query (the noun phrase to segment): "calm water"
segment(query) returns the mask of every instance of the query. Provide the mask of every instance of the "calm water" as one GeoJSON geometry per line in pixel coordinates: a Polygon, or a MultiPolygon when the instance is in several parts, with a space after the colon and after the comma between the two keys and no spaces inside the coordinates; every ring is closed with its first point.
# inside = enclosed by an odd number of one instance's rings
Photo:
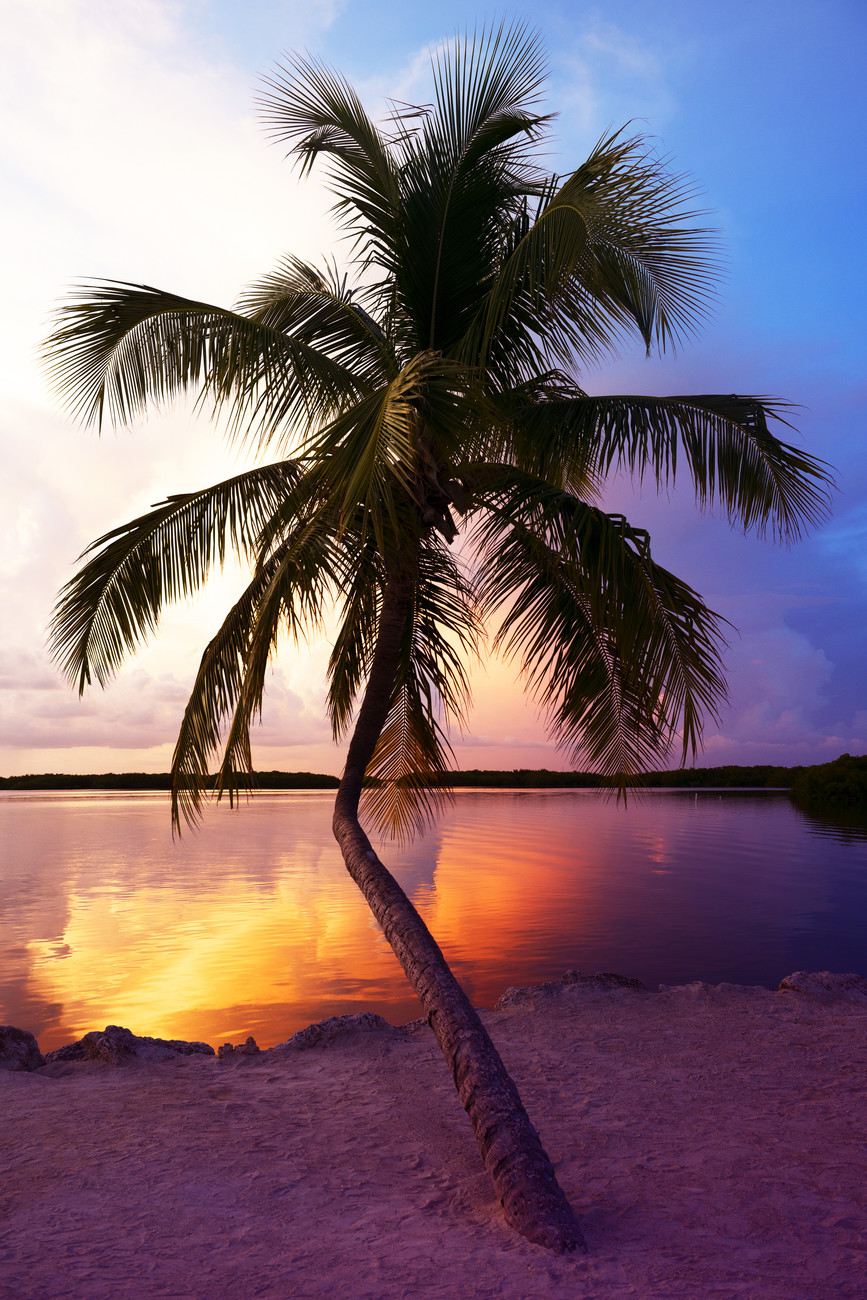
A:
{"type": "MultiPolygon", "coordinates": [[[[222,806],[209,811],[202,832],[172,843],[166,796],[148,793],[12,794],[0,792],[0,917],[4,948],[0,968],[0,1022],[29,1028],[45,1051],[108,1023],[124,1024],[139,1033],[220,1042],[253,1034],[263,1047],[322,1017],[369,1007],[398,1023],[419,1015],[419,1004],[340,860],[330,834],[332,793],[268,793],[233,812],[222,806]]],[[[491,1005],[505,987],[553,977],[570,968],[617,971],[655,985],[703,980],[774,985],[795,968],[867,972],[867,831],[806,816],[777,794],[652,793],[624,807],[589,791],[465,791],[422,842],[408,848],[383,847],[382,854],[421,911],[476,1005],[491,1005]]]]}

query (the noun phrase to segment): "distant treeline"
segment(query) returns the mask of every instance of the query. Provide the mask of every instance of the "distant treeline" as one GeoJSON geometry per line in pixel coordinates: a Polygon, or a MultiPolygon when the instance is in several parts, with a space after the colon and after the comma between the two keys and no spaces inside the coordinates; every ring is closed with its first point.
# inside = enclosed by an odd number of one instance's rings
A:
{"type": "MultiPolygon", "coordinates": [[[[653,772],[646,775],[642,782],[648,788],[671,787],[695,788],[710,787],[748,788],[789,787],[804,772],[819,769],[787,768],[765,765],[745,767],[729,765],[724,767],[692,768],[653,772]]],[[[26,790],[143,790],[168,791],[171,787],[170,773],[126,773],[78,774],[48,773],[0,778],[0,788],[26,790]]],[[[474,769],[449,773],[440,784],[452,788],[598,788],[601,783],[598,775],[586,772],[519,769],[508,771],[474,769]]],[[[305,772],[264,771],[256,774],[255,785],[261,789],[336,789],[339,779],[333,775],[305,772]]]]}
{"type": "Polygon", "coordinates": [[[798,773],[792,783],[792,796],[800,803],[828,804],[843,807],[867,807],[867,756],[852,756],[844,754],[830,763],[792,770],[798,773]]]}
{"type": "MultiPolygon", "coordinates": [[[[680,769],[647,773],[640,783],[646,788],[676,787],[693,788],[711,787],[748,788],[789,788],[795,775],[804,769],[767,766],[730,766],[680,769]]],[[[450,772],[440,783],[451,788],[599,788],[603,783],[598,774],[588,772],[516,769],[512,771],[476,770],[450,772]]]]}
{"type": "MultiPolygon", "coordinates": [[[[169,791],[171,787],[170,773],[133,773],[71,774],[51,773],[0,778],[0,788],[27,790],[142,790],[169,791]]],[[[270,771],[256,773],[256,786],[261,789],[337,789],[339,778],[330,775],[305,772],[290,773],[270,771]]]]}
{"type": "MultiPolygon", "coordinates": [[[[867,806],[867,756],[855,757],[845,754],[831,763],[807,767],[783,767],[767,765],[690,768],[651,772],[642,781],[644,788],[787,788],[798,802],[826,803],[852,807],[867,806]]],[[[171,787],[170,773],[125,773],[79,774],[50,773],[0,777],[0,789],[27,790],[141,790],[168,791],[171,787]]],[[[589,772],[518,769],[508,771],[475,769],[448,773],[438,784],[450,788],[523,788],[530,789],[563,788],[598,788],[602,783],[598,775],[589,772]]],[[[339,778],[325,773],[264,771],[255,775],[255,786],[261,790],[337,789],[339,778]]]]}

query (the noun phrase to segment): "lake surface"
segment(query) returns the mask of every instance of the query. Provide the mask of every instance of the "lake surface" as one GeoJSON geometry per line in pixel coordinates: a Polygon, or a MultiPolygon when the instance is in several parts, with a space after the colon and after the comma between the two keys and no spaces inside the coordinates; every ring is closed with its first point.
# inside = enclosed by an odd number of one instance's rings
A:
{"type": "MultiPolygon", "coordinates": [[[[264,1047],[325,1016],[371,1008],[397,1024],[420,1015],[420,1006],[339,857],[330,832],[333,792],[268,792],[234,810],[211,807],[200,832],[172,842],[166,794],[0,792],[0,1020],[34,1031],[44,1052],[112,1022],[139,1033],[220,1043],[252,1035],[264,1047]]],[[[774,986],[796,969],[867,972],[867,828],[802,813],[782,795],[765,792],[652,792],[623,805],[593,791],[461,791],[424,839],[408,847],[382,846],[381,855],[415,902],[475,1004],[489,1007],[506,987],[556,977],[567,969],[616,971],[655,986],[699,979],[774,986]]]]}

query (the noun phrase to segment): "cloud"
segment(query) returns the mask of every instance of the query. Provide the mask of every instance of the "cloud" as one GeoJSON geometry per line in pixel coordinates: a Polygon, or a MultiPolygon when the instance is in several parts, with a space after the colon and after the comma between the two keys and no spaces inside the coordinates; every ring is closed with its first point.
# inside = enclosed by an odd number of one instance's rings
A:
{"type": "Polygon", "coordinates": [[[19,647],[5,646],[0,648],[0,691],[17,690],[39,692],[60,690],[61,684],[58,675],[51,669],[44,656],[30,649],[19,647]]]}
{"type": "Polygon", "coordinates": [[[592,15],[575,34],[569,32],[555,50],[553,59],[552,98],[557,104],[568,135],[583,137],[591,144],[605,131],[631,122],[636,130],[654,134],[662,130],[675,114],[677,105],[670,83],[667,66],[677,55],[669,45],[663,58],[652,45],[622,27],[592,15]],[[636,122],[636,106],[640,106],[641,120],[636,122]]]}
{"type": "Polygon", "coordinates": [[[12,0],[4,10],[4,38],[0,54],[0,170],[6,194],[2,227],[5,244],[18,252],[6,271],[0,357],[6,391],[41,397],[44,385],[32,355],[50,305],[75,277],[86,276],[124,277],[172,287],[179,292],[230,302],[246,280],[266,270],[284,249],[318,257],[323,251],[322,209],[328,201],[317,181],[305,187],[305,203],[296,202],[297,183],[267,142],[256,118],[249,76],[244,68],[207,58],[185,27],[186,7],[148,0],[118,6],[103,0],[48,0],[35,6],[12,0]]]}
{"type": "Polygon", "coordinates": [[[471,733],[451,737],[451,744],[456,748],[489,748],[493,747],[513,749],[524,749],[543,750],[547,752],[555,752],[557,747],[550,742],[542,739],[526,739],[519,736],[504,734],[500,736],[488,736],[471,733]]]}
{"type": "MultiPolygon", "coordinates": [[[[37,5],[11,0],[4,7],[4,39],[0,47],[0,175],[6,200],[0,213],[0,240],[17,254],[6,266],[0,317],[0,542],[4,558],[0,580],[5,649],[0,666],[0,732],[9,769],[43,767],[54,750],[63,749],[72,765],[88,767],[72,750],[91,755],[113,747],[165,762],[203,646],[240,590],[243,575],[232,569],[209,585],[198,602],[168,612],[160,635],[109,690],[78,699],[63,686],[44,653],[46,628],[57,591],[72,574],[75,558],[91,540],[167,496],[223,479],[251,461],[181,402],[128,430],[96,434],[77,428],[55,407],[37,355],[52,309],[75,277],[115,277],[154,283],[206,300],[230,303],[246,281],[270,269],[286,250],[319,260],[333,243],[324,214],[331,201],[318,178],[300,185],[260,128],[253,100],[256,75],[202,34],[203,5],[165,0],[47,0],[37,5]]],[[[333,19],[332,3],[281,4],[284,29],[308,39],[333,19]]],[[[277,691],[278,711],[293,735],[320,734],[303,716],[305,707],[277,691]]]]}
{"type": "MultiPolygon", "coordinates": [[[[83,697],[65,688],[51,668],[39,655],[26,651],[6,652],[0,660],[0,747],[15,750],[113,749],[138,751],[143,754],[175,740],[191,688],[189,678],[168,672],[155,675],[133,666],[104,691],[90,689],[83,697]]],[[[269,673],[261,722],[254,722],[251,739],[257,749],[285,748],[329,743],[331,736],[321,699],[307,699],[292,686],[285,670],[278,665],[269,673]]]]}

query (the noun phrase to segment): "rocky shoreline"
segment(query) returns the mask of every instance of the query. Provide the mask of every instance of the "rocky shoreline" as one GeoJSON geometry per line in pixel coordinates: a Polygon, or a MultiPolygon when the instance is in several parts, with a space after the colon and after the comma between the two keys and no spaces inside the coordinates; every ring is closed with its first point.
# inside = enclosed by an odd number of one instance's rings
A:
{"type": "MultiPolygon", "coordinates": [[[[50,1066],[89,1061],[116,1066],[136,1062],[156,1063],[194,1055],[224,1059],[231,1056],[251,1056],[262,1052],[251,1035],[243,1044],[226,1043],[215,1049],[205,1042],[167,1039],[136,1035],[126,1027],[110,1025],[88,1033],[75,1043],[64,1045],[43,1055],[34,1036],[28,1030],[0,1025],[0,1071],[35,1071],[50,1066]]],[[[366,1012],[330,1017],[298,1031],[287,1040],[263,1051],[276,1054],[322,1046],[346,1035],[369,1032],[397,1035],[417,1032],[427,1026],[423,1018],[397,1028],[375,1013],[366,1012]]],[[[565,988],[576,987],[600,991],[627,990],[648,993],[641,981],[607,971],[590,975],[571,969],[558,979],[531,986],[508,988],[495,1004],[495,1011],[542,1002],[558,996],[565,988]]],[[[776,992],[791,993],[824,1005],[847,1004],[867,1006],[867,979],[855,973],[824,972],[797,972],[783,978],[776,992]]],[[[682,986],[659,985],[659,993],[686,994],[709,1001],[732,996],[772,996],[774,992],[761,986],[745,986],[726,983],[714,986],[698,981],[682,986]]]]}

